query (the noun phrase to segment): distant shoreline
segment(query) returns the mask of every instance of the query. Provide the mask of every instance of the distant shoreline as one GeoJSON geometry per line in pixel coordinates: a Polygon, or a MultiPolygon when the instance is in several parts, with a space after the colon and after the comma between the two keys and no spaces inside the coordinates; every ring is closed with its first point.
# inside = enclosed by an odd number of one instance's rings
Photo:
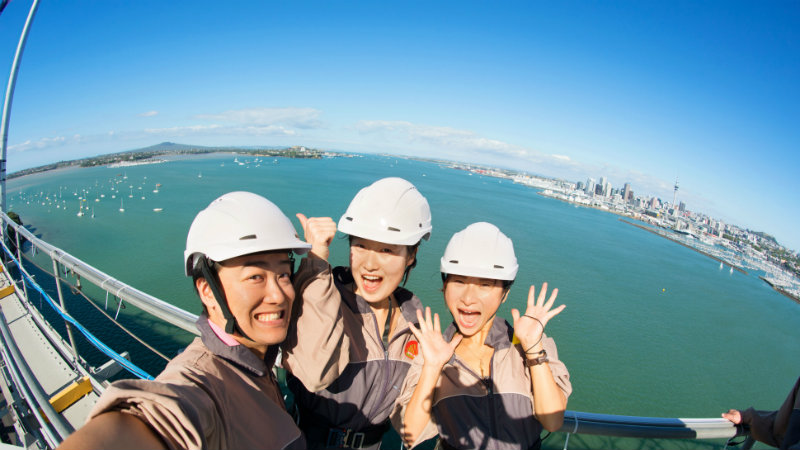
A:
{"type": "Polygon", "coordinates": [[[276,148],[201,147],[165,142],[160,144],[142,149],[102,155],[86,158],[59,162],[22,170],[8,174],[7,179],[11,179],[66,168],[74,167],[78,168],[104,166],[113,167],[124,167],[138,165],[159,163],[168,161],[163,159],[153,160],[160,156],[172,157],[205,155],[219,153],[231,153],[251,156],[299,158],[306,159],[320,159],[324,157],[332,157],[339,156],[343,154],[299,146],[276,148]]]}

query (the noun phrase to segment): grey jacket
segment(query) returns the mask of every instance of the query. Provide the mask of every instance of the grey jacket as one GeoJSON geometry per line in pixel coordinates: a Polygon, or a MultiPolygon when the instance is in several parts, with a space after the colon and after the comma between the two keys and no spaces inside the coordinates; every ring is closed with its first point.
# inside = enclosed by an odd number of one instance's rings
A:
{"type": "Polygon", "coordinates": [[[404,379],[415,353],[406,349],[413,337],[408,324],[416,322],[416,310],[423,308],[419,299],[406,289],[398,287],[393,294],[402,312],[386,349],[378,332],[377,321],[367,302],[354,293],[352,276],[348,268],[340,267],[333,269],[324,261],[305,258],[300,265],[295,282],[299,296],[294,308],[296,328],[293,344],[285,347],[284,364],[291,374],[288,384],[293,393],[300,413],[301,428],[339,428],[359,430],[384,424],[394,407],[404,379]],[[308,378],[308,367],[313,360],[318,374],[324,372],[325,382],[308,378]],[[337,327],[342,327],[344,332],[338,346],[329,337],[336,334],[337,327]],[[321,319],[322,311],[326,311],[327,318],[321,319]],[[327,378],[333,378],[332,383],[327,383],[327,378]],[[302,344],[304,340],[315,344],[302,344]],[[329,317],[336,317],[332,323],[329,317]]]}
{"type": "MultiPolygon", "coordinates": [[[[525,366],[521,347],[512,344],[513,328],[503,319],[496,317],[484,343],[494,348],[489,377],[483,378],[471,369],[456,355],[445,365],[434,392],[431,420],[419,437],[415,445],[438,434],[445,443],[453,448],[474,449],[523,449],[536,448],[539,443],[542,426],[534,417],[530,372],[525,366]]],[[[568,398],[572,390],[566,366],[559,360],[556,347],[552,338],[543,336],[543,344],[549,358],[548,364],[556,383],[568,398]]],[[[406,407],[419,380],[423,362],[421,358],[417,358],[409,372],[399,402],[400,406],[391,415],[396,428],[401,429],[406,407]]],[[[450,341],[457,330],[456,324],[451,324],[443,334],[445,340],[450,341]]]]}

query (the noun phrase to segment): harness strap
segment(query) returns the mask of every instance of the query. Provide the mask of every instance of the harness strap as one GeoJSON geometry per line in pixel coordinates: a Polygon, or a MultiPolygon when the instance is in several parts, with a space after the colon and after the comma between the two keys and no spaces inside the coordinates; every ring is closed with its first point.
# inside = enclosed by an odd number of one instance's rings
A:
{"type": "Polygon", "coordinates": [[[389,305],[388,312],[384,328],[382,339],[384,345],[384,349],[388,349],[390,336],[390,331],[392,319],[392,309],[393,311],[392,304],[393,297],[391,294],[389,297],[389,305]]]}
{"type": "Polygon", "coordinates": [[[238,325],[228,305],[227,300],[223,293],[220,291],[218,279],[215,273],[212,273],[206,257],[200,257],[198,263],[204,278],[205,278],[219,306],[225,322],[224,331],[229,334],[233,334],[236,330],[245,338],[250,339],[238,325]]]}

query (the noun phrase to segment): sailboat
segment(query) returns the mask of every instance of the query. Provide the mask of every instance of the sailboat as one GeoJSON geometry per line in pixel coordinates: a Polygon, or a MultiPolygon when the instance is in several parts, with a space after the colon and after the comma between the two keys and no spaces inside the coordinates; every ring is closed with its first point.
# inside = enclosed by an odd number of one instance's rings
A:
{"type": "Polygon", "coordinates": [[[125,211],[124,206],[124,199],[121,198],[121,205],[119,209],[120,212],[124,212],[125,211]]]}

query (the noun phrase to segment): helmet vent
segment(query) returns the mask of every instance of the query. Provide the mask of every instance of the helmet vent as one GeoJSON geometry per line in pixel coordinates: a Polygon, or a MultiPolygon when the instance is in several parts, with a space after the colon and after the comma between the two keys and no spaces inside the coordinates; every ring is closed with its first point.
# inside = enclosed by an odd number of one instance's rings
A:
{"type": "Polygon", "coordinates": [[[458,264],[460,262],[457,260],[450,260],[449,262],[454,264],[458,264]]]}
{"type": "Polygon", "coordinates": [[[500,265],[493,265],[494,268],[499,269],[504,269],[504,266],[500,265]]]}
{"type": "Polygon", "coordinates": [[[345,217],[345,219],[352,222],[353,220],[353,218],[351,217],[345,217]]]}
{"type": "Polygon", "coordinates": [[[254,234],[250,234],[252,235],[248,235],[240,237],[239,240],[252,240],[257,239],[257,236],[254,234]]]}
{"type": "Polygon", "coordinates": [[[390,231],[400,232],[401,230],[397,228],[393,227],[388,227],[386,228],[390,231]]]}

